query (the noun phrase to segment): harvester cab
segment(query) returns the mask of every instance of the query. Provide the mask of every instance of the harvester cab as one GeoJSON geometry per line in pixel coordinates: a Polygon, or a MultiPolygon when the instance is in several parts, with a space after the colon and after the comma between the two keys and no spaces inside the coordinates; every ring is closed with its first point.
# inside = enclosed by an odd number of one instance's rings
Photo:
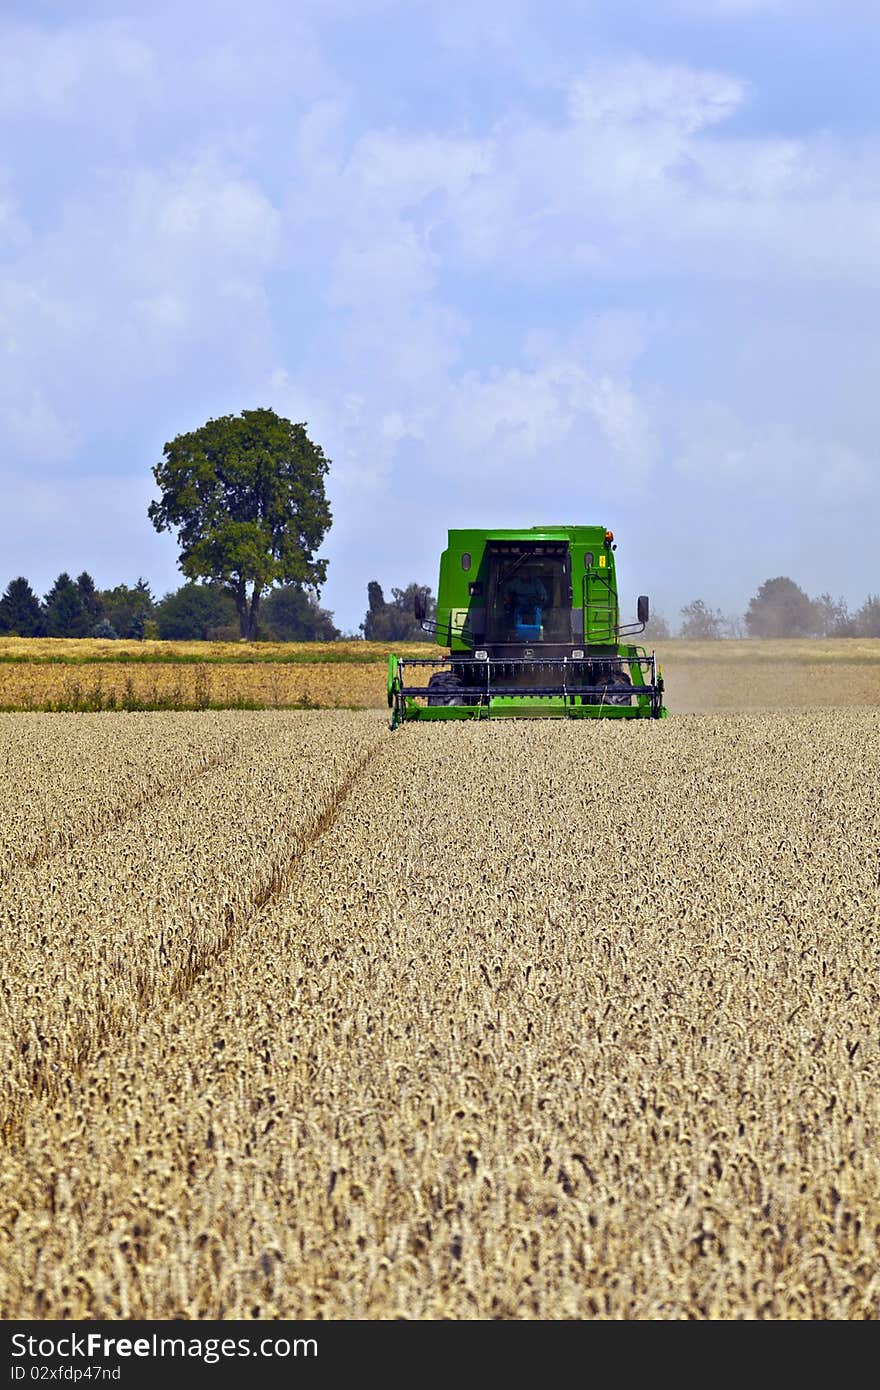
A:
{"type": "Polygon", "coordinates": [[[592,718],[664,718],[668,712],[663,705],[663,679],[654,654],[625,640],[643,631],[649,616],[648,597],[638,598],[636,622],[620,624],[613,532],[598,526],[556,526],[516,531],[451,530],[441,559],[436,619],[428,619],[423,595],[417,596],[414,613],[424,630],[432,632],[446,653],[433,659],[389,655],[388,692],[392,728],[412,720],[517,717],[592,718]]]}

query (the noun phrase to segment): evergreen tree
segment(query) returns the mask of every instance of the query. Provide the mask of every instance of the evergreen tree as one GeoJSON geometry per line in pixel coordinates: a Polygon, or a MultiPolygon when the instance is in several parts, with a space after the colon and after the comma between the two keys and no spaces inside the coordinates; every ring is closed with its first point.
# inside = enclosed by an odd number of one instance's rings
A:
{"type": "Polygon", "coordinates": [[[85,571],[76,579],[76,585],[82,602],[92,625],[96,624],[102,616],[102,608],[100,595],[95,586],[94,581],[89,573],[85,571]]]}
{"type": "Polygon", "coordinates": [[[43,608],[46,634],[51,637],[79,638],[86,636],[91,625],[88,612],[85,607],[77,585],[66,572],[62,572],[45,598],[43,608]]]}
{"type": "Polygon", "coordinates": [[[12,634],[24,637],[31,637],[43,635],[44,627],[43,615],[38,598],[25,577],[17,577],[9,583],[0,601],[0,633],[12,634]]]}

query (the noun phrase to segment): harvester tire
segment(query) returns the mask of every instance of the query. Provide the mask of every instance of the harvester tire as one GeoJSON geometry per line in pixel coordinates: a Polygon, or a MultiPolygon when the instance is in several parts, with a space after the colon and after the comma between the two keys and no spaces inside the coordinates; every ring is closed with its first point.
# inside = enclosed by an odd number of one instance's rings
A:
{"type": "Polygon", "coordinates": [[[462,703],[459,693],[462,685],[461,680],[453,672],[444,671],[433,674],[430,678],[428,684],[429,693],[427,699],[428,706],[453,706],[462,703]]]}
{"type": "Polygon", "coordinates": [[[602,703],[613,705],[626,706],[631,704],[632,696],[631,692],[632,680],[625,672],[617,672],[607,684],[602,697],[602,703]]]}

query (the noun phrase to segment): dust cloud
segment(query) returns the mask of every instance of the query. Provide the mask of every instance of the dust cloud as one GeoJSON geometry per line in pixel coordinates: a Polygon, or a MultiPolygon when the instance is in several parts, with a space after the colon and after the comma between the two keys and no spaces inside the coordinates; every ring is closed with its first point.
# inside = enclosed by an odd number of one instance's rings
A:
{"type": "Polygon", "coordinates": [[[841,642],[689,643],[670,641],[658,646],[657,654],[665,682],[664,701],[671,715],[710,712],[866,706],[880,706],[880,641],[858,643],[858,651],[841,651],[841,642]]]}

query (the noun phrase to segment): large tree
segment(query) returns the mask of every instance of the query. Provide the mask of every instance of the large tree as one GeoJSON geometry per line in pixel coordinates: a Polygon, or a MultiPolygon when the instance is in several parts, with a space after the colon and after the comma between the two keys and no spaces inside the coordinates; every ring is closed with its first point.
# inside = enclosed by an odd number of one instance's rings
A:
{"type": "Polygon", "coordinates": [[[669,624],[662,615],[651,610],[649,619],[641,635],[641,641],[668,640],[671,636],[669,624]]]}
{"type": "Polygon", "coordinates": [[[866,637],[880,637],[880,595],[874,594],[869,594],[864,603],[855,615],[854,624],[856,635],[866,637]]]}
{"type": "Polygon", "coordinates": [[[92,626],[98,623],[102,616],[101,599],[100,594],[96,588],[92,577],[87,571],[83,571],[76,579],[76,584],[84,608],[92,626]]]}
{"type": "Polygon", "coordinates": [[[816,634],[821,637],[843,637],[857,635],[855,619],[849,614],[848,605],[843,597],[833,598],[827,591],[816,597],[813,601],[816,622],[815,627],[816,634]]]}
{"type": "Polygon", "coordinates": [[[179,435],[164,447],[163,460],[152,470],[162,498],[149,504],[149,516],[158,531],[177,529],[181,571],[191,580],[203,579],[223,587],[234,597],[242,639],[255,640],[261,598],[277,583],[298,583],[318,593],[326,577],[326,560],[314,558],[332,519],[324,488],[329,463],[320,447],[309,439],[304,424],[295,424],[264,408],[213,419],[195,431],[179,435]]]}
{"type": "Polygon", "coordinates": [[[92,624],[87,610],[84,605],[79,588],[67,572],[62,572],[46,596],[43,609],[46,634],[51,637],[81,638],[87,635],[92,624]]]}
{"type": "Polygon", "coordinates": [[[721,638],[723,629],[723,616],[719,610],[709,608],[703,599],[695,599],[681,609],[682,621],[679,634],[682,638],[694,640],[716,640],[721,638]]]}
{"type": "Polygon", "coordinates": [[[368,608],[364,621],[359,625],[365,640],[380,641],[430,641],[415,616],[414,609],[416,595],[420,593],[425,599],[427,617],[433,619],[436,613],[436,601],[428,587],[412,581],[406,588],[391,588],[392,598],[390,602],[385,600],[382,587],[378,581],[371,581],[368,585],[368,608]]]}
{"type": "Polygon", "coordinates": [[[776,577],[765,581],[750,600],[745,617],[745,622],[750,636],[764,638],[806,637],[815,635],[820,625],[820,615],[814,602],[794,581],[787,577],[776,577]]]}
{"type": "Polygon", "coordinates": [[[9,583],[0,601],[0,633],[13,634],[24,637],[41,636],[44,631],[44,619],[39,600],[25,577],[17,577],[9,583]]]}

